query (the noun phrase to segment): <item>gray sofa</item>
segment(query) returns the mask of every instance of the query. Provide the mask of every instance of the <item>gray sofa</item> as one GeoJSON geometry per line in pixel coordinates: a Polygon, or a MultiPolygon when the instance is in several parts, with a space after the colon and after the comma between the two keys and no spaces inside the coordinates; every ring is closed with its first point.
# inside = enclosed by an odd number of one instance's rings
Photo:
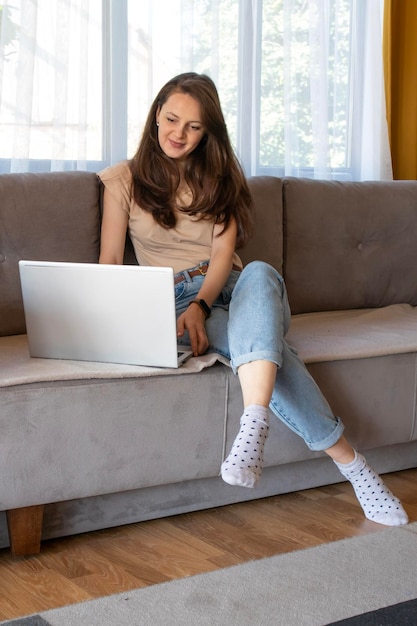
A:
{"type": "MultiPolygon", "coordinates": [[[[0,547],[10,546],[15,555],[38,552],[41,540],[339,482],[343,479],[326,455],[309,451],[301,440],[274,418],[266,449],[266,468],[259,485],[253,490],[225,485],[219,476],[219,467],[236,434],[241,408],[239,384],[228,365],[215,359],[190,361],[182,372],[170,370],[150,372],[131,367],[31,359],[28,353],[18,271],[18,259],[97,262],[99,250],[100,216],[100,189],[96,176],[88,172],[0,175],[0,547]]],[[[255,235],[241,255],[245,263],[254,258],[270,262],[285,276],[293,317],[288,340],[297,349],[335,411],[344,420],[347,435],[381,474],[417,466],[416,382],[417,373],[417,182],[380,182],[342,183],[290,178],[256,177],[249,179],[257,214],[255,235]]],[[[125,262],[135,262],[128,241],[125,262]]]]}

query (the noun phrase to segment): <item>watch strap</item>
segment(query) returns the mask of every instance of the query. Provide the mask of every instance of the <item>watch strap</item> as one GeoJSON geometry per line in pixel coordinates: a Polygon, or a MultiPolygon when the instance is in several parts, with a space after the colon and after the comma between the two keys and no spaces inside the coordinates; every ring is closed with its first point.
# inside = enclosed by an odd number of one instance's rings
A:
{"type": "Polygon", "coordinates": [[[211,314],[211,309],[204,299],[195,299],[190,302],[190,304],[194,303],[198,305],[204,313],[206,318],[207,319],[211,314]]]}

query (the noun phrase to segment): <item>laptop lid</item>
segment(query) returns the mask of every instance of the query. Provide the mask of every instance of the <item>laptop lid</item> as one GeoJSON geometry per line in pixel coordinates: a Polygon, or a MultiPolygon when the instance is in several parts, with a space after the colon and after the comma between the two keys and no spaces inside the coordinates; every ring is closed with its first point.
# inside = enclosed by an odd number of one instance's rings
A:
{"type": "MultiPolygon", "coordinates": [[[[32,261],[20,260],[19,267],[30,355],[34,357],[106,362],[161,367],[179,367],[178,357],[173,268],[156,267],[32,261]]],[[[182,360],[191,354],[182,355],[182,360]]]]}

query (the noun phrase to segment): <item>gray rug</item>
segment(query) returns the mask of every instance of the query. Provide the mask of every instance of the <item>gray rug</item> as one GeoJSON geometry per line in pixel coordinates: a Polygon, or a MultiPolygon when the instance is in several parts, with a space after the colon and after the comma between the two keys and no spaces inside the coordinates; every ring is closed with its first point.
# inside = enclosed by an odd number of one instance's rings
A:
{"type": "MultiPolygon", "coordinates": [[[[44,612],[39,615],[2,623],[12,626],[159,626],[222,626],[226,624],[243,626],[267,624],[278,626],[322,626],[413,600],[417,598],[417,522],[400,528],[390,528],[373,534],[332,543],[314,548],[272,557],[217,571],[187,578],[44,612]]],[[[368,622],[354,621],[355,624],[367,623],[390,624],[395,626],[396,622],[368,622]]]]}

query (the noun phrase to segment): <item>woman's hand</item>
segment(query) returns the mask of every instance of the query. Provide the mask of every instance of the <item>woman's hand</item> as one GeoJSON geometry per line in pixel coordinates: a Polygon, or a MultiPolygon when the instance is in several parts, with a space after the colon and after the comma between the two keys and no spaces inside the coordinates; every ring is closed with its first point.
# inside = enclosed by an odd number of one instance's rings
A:
{"type": "Polygon", "coordinates": [[[189,337],[192,351],[194,356],[203,355],[209,347],[209,343],[205,327],[205,314],[197,304],[191,303],[187,310],[178,317],[177,322],[177,333],[178,337],[182,337],[187,329],[189,337]]]}

